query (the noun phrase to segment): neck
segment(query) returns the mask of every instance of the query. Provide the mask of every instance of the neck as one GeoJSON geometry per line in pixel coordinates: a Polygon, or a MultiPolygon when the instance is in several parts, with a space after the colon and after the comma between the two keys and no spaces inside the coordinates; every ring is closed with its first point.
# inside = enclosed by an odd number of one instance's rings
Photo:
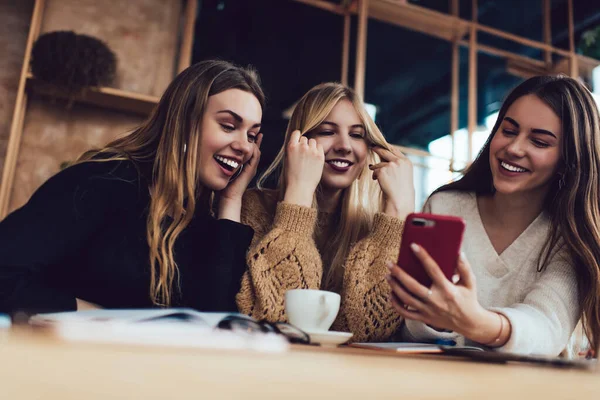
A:
{"type": "Polygon", "coordinates": [[[501,225],[510,225],[512,226],[531,223],[543,210],[544,200],[546,195],[545,191],[537,191],[533,192],[512,194],[505,194],[496,192],[493,196],[482,198],[480,204],[480,210],[487,214],[488,219],[493,219],[501,225]]]}
{"type": "Polygon", "coordinates": [[[335,211],[338,206],[341,199],[342,191],[338,189],[334,190],[328,190],[322,187],[317,197],[317,201],[320,212],[321,211],[332,213],[335,211]]]}

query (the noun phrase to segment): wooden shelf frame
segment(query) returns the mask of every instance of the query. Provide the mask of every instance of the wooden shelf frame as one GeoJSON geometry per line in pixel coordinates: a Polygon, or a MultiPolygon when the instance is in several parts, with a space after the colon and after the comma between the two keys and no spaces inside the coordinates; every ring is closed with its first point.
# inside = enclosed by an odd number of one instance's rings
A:
{"type": "MultiPolygon", "coordinates": [[[[8,212],[22,137],[23,126],[28,102],[28,93],[32,93],[63,98],[69,98],[68,94],[62,93],[55,87],[33,77],[30,72],[31,51],[34,43],[39,36],[44,14],[45,0],[35,0],[21,72],[12,120],[0,186],[0,220],[4,219],[8,212]]],[[[75,96],[72,100],[114,110],[144,115],[148,115],[159,100],[159,97],[138,93],[130,92],[115,88],[105,87],[89,88],[84,95],[75,96]]],[[[176,62],[176,74],[191,65],[194,29],[197,12],[197,0],[180,0],[185,2],[185,9],[179,47],[179,52],[176,62]]]]}
{"type": "Polygon", "coordinates": [[[68,93],[61,91],[60,87],[47,83],[28,74],[27,77],[26,86],[28,93],[70,100],[78,103],[82,103],[94,105],[104,108],[147,116],[158,103],[160,99],[160,97],[131,92],[115,88],[107,87],[94,87],[87,89],[82,95],[77,95],[71,99],[68,93]]]}
{"type": "MultiPolygon", "coordinates": [[[[543,32],[544,42],[537,41],[481,24],[477,20],[477,10],[478,0],[472,0],[472,20],[466,20],[459,17],[459,6],[457,0],[449,0],[450,13],[443,13],[412,4],[408,4],[406,0],[352,0],[347,7],[321,0],[293,0],[325,11],[344,16],[344,31],[341,81],[347,84],[349,33],[349,15],[359,15],[359,31],[356,54],[355,90],[362,95],[364,90],[366,51],[366,34],[360,34],[360,22],[367,18],[391,24],[445,40],[453,43],[452,61],[451,111],[450,135],[458,129],[458,46],[468,47],[469,51],[469,85],[468,146],[469,160],[473,159],[472,137],[476,128],[476,102],[477,90],[476,86],[477,54],[481,52],[506,59],[508,72],[522,76],[560,71],[566,70],[560,61],[557,65],[552,65],[552,55],[556,54],[567,59],[569,63],[568,72],[573,77],[579,76],[580,66],[587,69],[600,65],[600,61],[576,54],[574,42],[573,0],[568,0],[569,50],[558,48],[551,44],[551,14],[550,0],[540,1],[544,17],[543,32]],[[544,60],[539,60],[499,48],[478,43],[477,34],[481,32],[543,51],[544,60]]],[[[428,152],[402,147],[403,152],[421,156],[431,156],[428,152]]],[[[455,151],[453,142],[452,156],[450,160],[450,170],[454,172],[453,168],[455,151]]]]}

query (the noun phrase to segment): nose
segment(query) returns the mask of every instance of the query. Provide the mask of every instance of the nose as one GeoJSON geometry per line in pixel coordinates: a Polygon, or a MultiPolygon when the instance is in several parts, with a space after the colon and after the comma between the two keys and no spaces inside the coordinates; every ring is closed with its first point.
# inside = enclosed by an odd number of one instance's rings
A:
{"type": "Polygon", "coordinates": [[[352,149],[350,141],[350,137],[348,133],[341,133],[337,135],[336,134],[336,139],[334,143],[333,149],[336,153],[347,154],[351,153],[352,149]]]}
{"type": "Polygon", "coordinates": [[[506,148],[507,153],[515,157],[521,157],[525,156],[525,150],[526,142],[525,144],[526,139],[525,135],[515,135],[506,148]]]}
{"type": "Polygon", "coordinates": [[[230,146],[234,151],[237,155],[241,156],[245,160],[247,160],[252,152],[252,143],[248,139],[247,133],[242,133],[236,137],[232,142],[230,146]]]}

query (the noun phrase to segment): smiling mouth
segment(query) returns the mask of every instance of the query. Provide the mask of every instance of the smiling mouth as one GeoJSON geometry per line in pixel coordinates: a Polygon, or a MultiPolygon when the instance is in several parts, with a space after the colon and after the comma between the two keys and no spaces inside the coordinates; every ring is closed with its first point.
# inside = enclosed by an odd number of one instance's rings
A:
{"type": "Polygon", "coordinates": [[[328,163],[328,164],[339,169],[346,169],[353,165],[354,164],[348,161],[336,160],[330,160],[326,162],[328,163]]]}
{"type": "Polygon", "coordinates": [[[519,173],[529,172],[528,171],[528,170],[524,168],[519,167],[509,164],[508,163],[504,161],[500,161],[500,167],[510,172],[519,173]]]}
{"type": "Polygon", "coordinates": [[[229,171],[233,171],[238,168],[240,164],[239,162],[222,156],[216,155],[215,154],[214,158],[222,167],[229,171]]]}

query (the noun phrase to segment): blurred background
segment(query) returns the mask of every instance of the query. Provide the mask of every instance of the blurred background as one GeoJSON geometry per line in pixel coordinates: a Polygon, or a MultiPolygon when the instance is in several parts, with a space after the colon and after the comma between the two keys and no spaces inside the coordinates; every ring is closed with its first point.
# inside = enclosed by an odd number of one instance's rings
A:
{"type": "Polygon", "coordinates": [[[600,2],[585,0],[173,0],[94,1],[90,0],[0,0],[0,46],[4,54],[0,59],[0,163],[3,172],[0,190],[0,217],[23,204],[40,184],[89,147],[98,146],[140,124],[169,82],[184,66],[209,58],[220,58],[244,65],[252,64],[260,73],[268,102],[263,118],[263,169],[271,162],[282,143],[287,121],[295,102],[311,87],[324,81],[342,81],[357,89],[388,140],[410,156],[414,163],[418,208],[433,189],[455,177],[477,154],[493,126],[497,112],[507,92],[527,77],[538,74],[563,73],[581,79],[591,90],[600,93],[600,2]],[[30,73],[31,47],[40,35],[63,29],[101,39],[116,55],[117,67],[113,83],[75,94],[55,85],[51,87],[30,73]]]}

